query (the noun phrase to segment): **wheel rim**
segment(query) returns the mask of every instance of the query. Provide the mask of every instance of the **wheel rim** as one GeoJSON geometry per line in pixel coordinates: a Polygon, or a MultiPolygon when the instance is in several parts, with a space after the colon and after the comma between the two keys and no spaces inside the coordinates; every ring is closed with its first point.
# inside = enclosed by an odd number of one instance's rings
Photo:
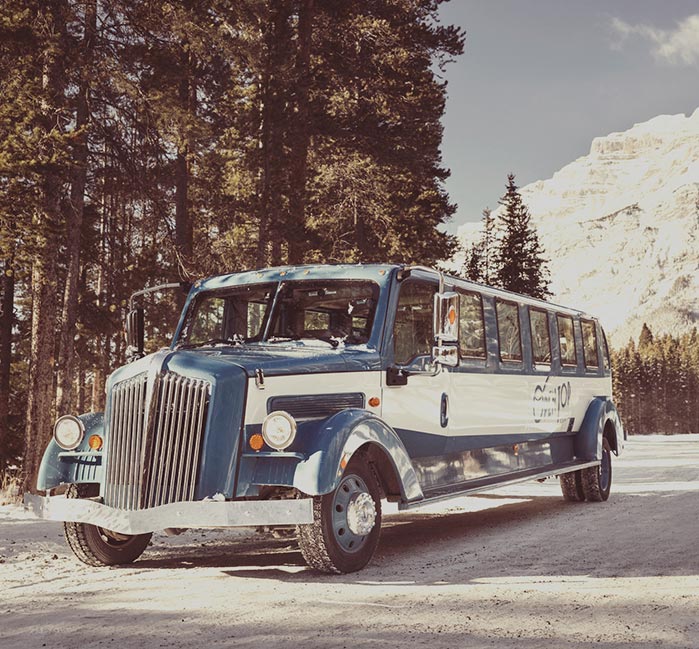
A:
{"type": "Polygon", "coordinates": [[[96,528],[103,542],[112,547],[122,547],[130,542],[133,537],[129,535],[125,535],[98,527],[96,528]]]}
{"type": "Polygon", "coordinates": [[[375,524],[376,510],[374,501],[365,482],[358,475],[349,475],[344,478],[336,490],[332,505],[333,516],[332,520],[334,537],[341,548],[346,552],[351,553],[359,551],[365,543],[375,524]]]}
{"type": "Polygon", "coordinates": [[[603,448],[602,459],[600,467],[600,477],[599,479],[601,491],[605,492],[609,489],[611,477],[611,457],[608,449],[603,448]]]}

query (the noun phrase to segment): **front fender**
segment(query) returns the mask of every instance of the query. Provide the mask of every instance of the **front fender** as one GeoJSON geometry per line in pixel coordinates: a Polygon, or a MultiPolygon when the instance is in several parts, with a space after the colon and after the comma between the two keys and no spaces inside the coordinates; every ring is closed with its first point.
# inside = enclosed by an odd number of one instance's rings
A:
{"type": "Polygon", "coordinates": [[[80,445],[73,452],[65,452],[52,437],[44,453],[37,478],[37,489],[42,491],[54,488],[62,484],[85,483],[101,483],[103,474],[101,452],[92,452],[87,444],[91,434],[99,434],[104,440],[104,418],[103,413],[90,413],[77,416],[85,425],[85,435],[80,445]]]}
{"type": "Polygon", "coordinates": [[[296,466],[293,483],[294,487],[309,495],[323,495],[331,492],[338,486],[344,469],[358,450],[366,444],[373,444],[382,450],[391,464],[399,483],[402,499],[407,502],[421,499],[423,495],[414,469],[404,445],[391,427],[370,412],[358,409],[348,409],[337,414],[324,421],[305,449],[307,458],[296,466]]]}
{"type": "Polygon", "coordinates": [[[611,399],[604,397],[595,397],[589,405],[580,428],[575,439],[575,454],[577,459],[589,461],[602,459],[602,442],[605,428],[611,422],[614,437],[611,442],[618,455],[623,451],[624,442],[623,427],[617,410],[611,399]]]}

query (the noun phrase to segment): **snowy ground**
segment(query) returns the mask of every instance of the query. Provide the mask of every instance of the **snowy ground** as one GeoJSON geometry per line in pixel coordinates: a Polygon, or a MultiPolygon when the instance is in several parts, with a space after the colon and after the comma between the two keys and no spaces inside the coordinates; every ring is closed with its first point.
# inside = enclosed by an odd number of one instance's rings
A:
{"type": "Polygon", "coordinates": [[[18,507],[0,507],[0,648],[9,649],[110,647],[124,649],[167,647],[404,647],[514,647],[526,649],[573,647],[696,649],[699,645],[699,436],[632,438],[625,456],[615,463],[613,493],[607,504],[565,504],[556,482],[534,483],[467,498],[417,513],[389,516],[373,563],[357,575],[321,576],[307,569],[293,542],[249,532],[197,531],[171,539],[159,534],[139,562],[127,567],[94,569],[75,562],[63,540],[61,524],[34,521],[18,507]]]}

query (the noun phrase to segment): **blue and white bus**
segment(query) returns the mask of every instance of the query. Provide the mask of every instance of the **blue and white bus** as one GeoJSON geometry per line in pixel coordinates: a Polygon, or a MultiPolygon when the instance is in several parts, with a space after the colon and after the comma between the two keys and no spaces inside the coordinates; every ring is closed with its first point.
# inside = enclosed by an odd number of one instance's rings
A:
{"type": "Polygon", "coordinates": [[[273,268],[225,275],[196,282],[190,290],[171,346],[146,356],[143,352],[143,309],[130,312],[127,325],[133,359],[108,377],[106,412],[60,417],[43,459],[37,487],[47,495],[26,495],[26,502],[40,517],[64,521],[67,542],[80,560],[93,566],[133,562],[145,549],[153,531],[200,527],[295,526],[300,550],[311,567],[328,572],[358,571],[370,561],[379,541],[384,498],[407,509],[516,482],[559,475],[565,500],[605,501],[612,483],[612,456],[623,452],[624,431],[612,399],[609,355],[604,332],[596,318],[579,311],[448,276],[430,268],[389,265],[320,265],[273,268]]]}

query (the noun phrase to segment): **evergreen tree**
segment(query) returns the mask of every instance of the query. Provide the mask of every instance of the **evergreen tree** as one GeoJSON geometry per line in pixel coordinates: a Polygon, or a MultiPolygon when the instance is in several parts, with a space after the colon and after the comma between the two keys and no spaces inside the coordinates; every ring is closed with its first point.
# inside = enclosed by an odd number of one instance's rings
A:
{"type": "Polygon", "coordinates": [[[495,284],[504,289],[542,299],[550,296],[548,267],[536,232],[530,223],[530,214],[523,202],[513,174],[509,174],[505,193],[498,203],[504,208],[500,216],[501,231],[496,252],[497,268],[494,274],[495,284]]]}
{"type": "Polygon", "coordinates": [[[462,269],[462,275],[473,281],[491,284],[493,280],[494,272],[494,261],[496,240],[495,237],[495,218],[493,217],[490,209],[486,207],[482,213],[482,232],[479,240],[471,245],[467,250],[464,266],[462,269]]]}
{"type": "Polygon", "coordinates": [[[468,279],[475,282],[484,282],[484,252],[481,240],[472,244],[466,251],[466,257],[462,271],[462,275],[468,279]]]}

